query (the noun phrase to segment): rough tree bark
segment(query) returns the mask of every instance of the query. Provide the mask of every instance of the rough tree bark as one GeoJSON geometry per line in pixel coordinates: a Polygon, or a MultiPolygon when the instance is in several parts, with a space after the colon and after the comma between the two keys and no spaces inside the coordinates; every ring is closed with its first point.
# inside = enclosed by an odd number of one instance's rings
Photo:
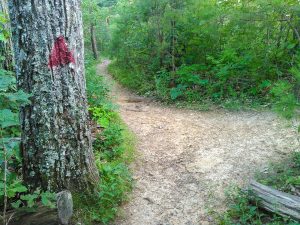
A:
{"type": "Polygon", "coordinates": [[[94,183],[99,179],[93,156],[85,87],[83,48],[83,36],[81,8],[81,0],[9,0],[9,9],[11,22],[18,87],[32,94],[32,105],[21,108],[22,140],[21,146],[23,158],[23,174],[25,182],[32,188],[40,187],[44,190],[60,191],[64,189],[75,190],[83,190],[93,188],[94,183]]]}

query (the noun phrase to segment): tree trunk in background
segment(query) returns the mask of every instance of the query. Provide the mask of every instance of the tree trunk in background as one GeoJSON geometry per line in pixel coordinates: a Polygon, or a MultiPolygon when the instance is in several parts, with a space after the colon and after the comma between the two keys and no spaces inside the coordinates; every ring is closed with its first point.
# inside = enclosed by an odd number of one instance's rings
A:
{"type": "Polygon", "coordinates": [[[176,55],[175,57],[176,51],[176,39],[175,35],[176,25],[176,21],[174,20],[171,21],[172,33],[171,48],[172,65],[172,71],[175,72],[176,72],[176,55]]]}
{"type": "Polygon", "coordinates": [[[21,108],[22,141],[23,169],[24,180],[33,189],[40,186],[43,190],[59,191],[64,189],[75,190],[84,190],[93,188],[98,179],[98,175],[93,156],[85,87],[83,45],[83,35],[81,9],[81,0],[10,0],[9,7],[11,22],[18,87],[24,91],[32,94],[32,105],[21,108]]]}
{"type": "Polygon", "coordinates": [[[94,57],[94,59],[96,59],[97,61],[98,57],[98,52],[96,39],[95,34],[95,28],[94,24],[92,24],[90,25],[91,39],[92,49],[94,57]]]}

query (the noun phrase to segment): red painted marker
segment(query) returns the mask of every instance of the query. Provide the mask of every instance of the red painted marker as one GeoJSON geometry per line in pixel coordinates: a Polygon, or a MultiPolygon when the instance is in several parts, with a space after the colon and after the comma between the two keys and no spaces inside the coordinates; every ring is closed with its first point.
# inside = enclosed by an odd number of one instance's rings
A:
{"type": "Polygon", "coordinates": [[[57,67],[59,66],[63,66],[71,63],[75,64],[75,59],[72,52],[69,50],[66,42],[64,37],[62,36],[61,36],[57,38],[52,49],[51,53],[49,57],[49,62],[48,66],[51,68],[57,67]]]}

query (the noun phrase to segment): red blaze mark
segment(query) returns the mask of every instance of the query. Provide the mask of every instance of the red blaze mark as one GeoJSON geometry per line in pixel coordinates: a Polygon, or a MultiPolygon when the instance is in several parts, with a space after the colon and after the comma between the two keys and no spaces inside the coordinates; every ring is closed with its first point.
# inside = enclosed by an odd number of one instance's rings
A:
{"type": "Polygon", "coordinates": [[[69,50],[66,42],[64,37],[62,36],[61,36],[57,38],[52,49],[51,53],[49,57],[49,64],[48,64],[50,68],[58,67],[59,66],[63,66],[71,63],[75,64],[75,59],[72,52],[69,50]]]}

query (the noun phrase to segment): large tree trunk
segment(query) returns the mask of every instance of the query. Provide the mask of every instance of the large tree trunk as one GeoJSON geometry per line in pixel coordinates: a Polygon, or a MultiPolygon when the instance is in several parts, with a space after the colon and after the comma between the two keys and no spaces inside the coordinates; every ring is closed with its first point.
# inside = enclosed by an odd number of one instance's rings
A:
{"type": "Polygon", "coordinates": [[[98,51],[96,38],[95,33],[95,26],[92,22],[90,26],[91,37],[92,51],[93,51],[94,59],[98,60],[96,59],[98,59],[98,51]]]}
{"type": "Polygon", "coordinates": [[[18,86],[25,91],[32,94],[32,105],[21,108],[22,140],[23,170],[24,180],[32,188],[40,187],[45,190],[59,191],[63,189],[78,190],[90,189],[98,179],[98,175],[93,156],[86,97],[85,86],[83,48],[83,37],[81,8],[81,0],[10,0],[9,4],[18,86]]]}

